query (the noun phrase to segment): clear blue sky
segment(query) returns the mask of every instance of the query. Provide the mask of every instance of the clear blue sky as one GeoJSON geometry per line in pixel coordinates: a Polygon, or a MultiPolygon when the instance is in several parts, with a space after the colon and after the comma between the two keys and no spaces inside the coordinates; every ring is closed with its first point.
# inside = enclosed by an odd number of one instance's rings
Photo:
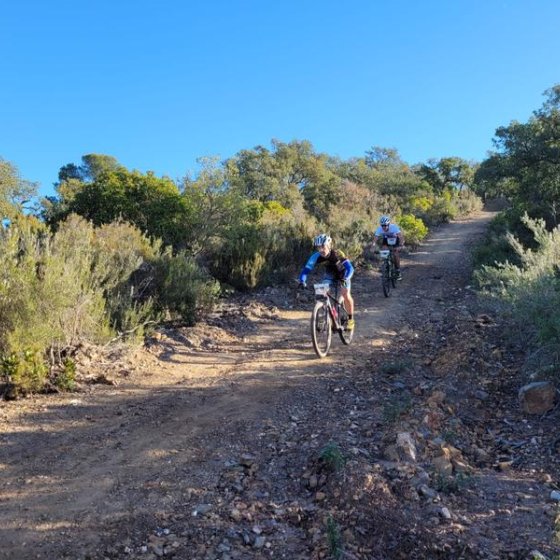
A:
{"type": "Polygon", "coordinates": [[[317,151],[346,158],[363,155],[372,145],[396,149],[408,164],[453,155],[480,162],[491,148],[495,129],[513,120],[526,121],[544,102],[543,92],[560,81],[560,2],[556,0],[308,0],[257,1],[121,0],[86,2],[71,0],[5,1],[1,10],[0,131],[0,156],[17,166],[23,179],[40,182],[40,194],[52,194],[59,168],[70,162],[79,164],[84,153],[113,155],[125,167],[177,178],[198,171],[197,157],[215,155],[223,159],[260,144],[270,148],[270,141],[309,140],[317,151]]]}

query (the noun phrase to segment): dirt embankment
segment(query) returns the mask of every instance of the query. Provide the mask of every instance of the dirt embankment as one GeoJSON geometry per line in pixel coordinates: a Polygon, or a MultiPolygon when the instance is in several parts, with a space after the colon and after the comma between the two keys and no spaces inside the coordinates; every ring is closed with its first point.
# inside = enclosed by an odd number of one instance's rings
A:
{"type": "Polygon", "coordinates": [[[475,294],[468,286],[470,276],[469,249],[483,235],[491,214],[483,214],[439,228],[419,250],[403,258],[403,281],[390,298],[383,298],[377,270],[359,270],[353,282],[357,328],[354,343],[347,348],[334,339],[331,356],[318,361],[311,348],[308,324],[311,301],[297,301],[288,289],[275,289],[222,306],[207,323],[194,328],[160,333],[132,358],[106,362],[93,350],[82,355],[82,370],[105,383],[84,384],[80,393],[42,396],[0,404],[0,559],[93,559],[257,559],[528,558],[532,549],[548,555],[559,554],[560,521],[550,495],[559,481],[558,410],[538,418],[523,416],[517,404],[519,349],[506,341],[498,318],[482,314],[475,294]]]}

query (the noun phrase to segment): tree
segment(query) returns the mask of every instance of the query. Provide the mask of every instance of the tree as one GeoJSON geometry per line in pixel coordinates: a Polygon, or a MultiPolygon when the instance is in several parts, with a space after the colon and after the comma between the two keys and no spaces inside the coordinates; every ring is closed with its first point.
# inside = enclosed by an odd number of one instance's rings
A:
{"type": "Polygon", "coordinates": [[[429,159],[426,164],[421,164],[415,167],[415,173],[432,187],[434,193],[439,195],[446,191],[462,190],[465,188],[470,188],[473,184],[476,165],[458,157],[447,157],[439,159],[429,159]]]}
{"type": "Polygon", "coordinates": [[[289,143],[283,143],[277,140],[272,140],[273,151],[260,146],[252,150],[243,150],[226,163],[229,186],[243,197],[264,203],[277,202],[287,209],[296,209],[303,204],[307,212],[320,220],[325,220],[331,207],[339,200],[341,184],[341,179],[329,165],[329,158],[325,155],[316,153],[309,141],[293,141],[289,143]]]}
{"type": "Polygon", "coordinates": [[[82,156],[82,165],[78,166],[71,162],[60,168],[58,176],[59,183],[73,179],[83,182],[90,182],[95,180],[104,173],[108,172],[117,171],[124,168],[113,156],[98,154],[89,154],[82,156]]]}
{"type": "Polygon", "coordinates": [[[560,224],[560,83],[545,92],[547,98],[542,107],[534,113],[527,123],[511,122],[509,126],[497,128],[493,142],[496,149],[482,164],[475,177],[478,191],[483,193],[506,194],[517,204],[521,205],[533,217],[543,217],[550,228],[560,224]]]}
{"type": "Polygon", "coordinates": [[[85,189],[87,185],[93,182],[104,173],[126,169],[112,156],[99,154],[89,154],[82,156],[82,165],[69,163],[61,167],[58,174],[58,182],[54,185],[58,196],[49,196],[43,199],[41,215],[44,220],[50,227],[54,227],[71,213],[77,211],[72,207],[76,197],[85,189]]]}
{"type": "Polygon", "coordinates": [[[143,174],[138,171],[129,171],[110,156],[90,155],[82,157],[83,165],[78,168],[70,164],[63,167],[59,176],[63,179],[57,186],[58,197],[53,197],[44,201],[44,214],[50,225],[55,225],[71,213],[75,213],[87,219],[97,226],[121,219],[134,225],[153,238],[161,238],[165,244],[175,245],[180,243],[185,234],[188,209],[177,185],[169,177],[157,178],[153,172],[143,174]]]}
{"type": "Polygon", "coordinates": [[[240,221],[244,221],[246,214],[246,199],[235,189],[229,188],[231,170],[220,164],[217,158],[204,157],[197,160],[202,169],[195,178],[187,177],[183,178],[182,195],[185,205],[188,209],[187,232],[182,244],[193,256],[203,253],[209,248],[211,239],[223,239],[227,230],[240,221]]]}
{"type": "Polygon", "coordinates": [[[0,157],[0,222],[6,219],[10,220],[22,213],[25,207],[37,194],[37,183],[30,182],[21,178],[18,169],[14,165],[0,157]]]}
{"type": "Polygon", "coordinates": [[[297,205],[301,200],[300,192],[305,183],[305,178],[302,161],[306,160],[312,150],[308,142],[294,142],[287,144],[272,140],[273,150],[258,146],[252,150],[243,150],[226,162],[229,183],[232,189],[248,199],[255,200],[265,203],[275,201],[287,208],[291,208],[297,205]]]}
{"type": "Polygon", "coordinates": [[[385,166],[401,166],[403,163],[398,152],[395,148],[384,148],[377,146],[375,146],[366,151],[365,160],[366,165],[371,168],[377,168],[385,166]]]}

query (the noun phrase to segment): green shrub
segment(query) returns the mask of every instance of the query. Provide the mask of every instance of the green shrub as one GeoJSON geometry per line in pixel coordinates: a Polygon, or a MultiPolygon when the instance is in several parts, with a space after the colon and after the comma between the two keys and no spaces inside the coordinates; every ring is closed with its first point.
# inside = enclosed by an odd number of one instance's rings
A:
{"type": "Polygon", "coordinates": [[[257,224],[241,224],[231,230],[219,249],[214,255],[212,271],[217,278],[234,286],[239,289],[249,289],[254,288],[261,282],[266,264],[267,248],[265,242],[265,231],[257,224]]]}
{"type": "Polygon", "coordinates": [[[153,258],[159,249],[159,244],[152,244],[129,224],[118,223],[99,228],[72,214],[66,221],[60,223],[56,233],[50,234],[35,227],[28,221],[22,220],[0,229],[0,354],[10,372],[3,375],[22,393],[38,390],[42,387],[48,368],[53,367],[53,372],[66,365],[49,362],[48,357],[54,356],[57,363],[68,349],[83,341],[95,344],[108,342],[117,334],[128,331],[138,333],[145,322],[154,319],[155,311],[151,301],[138,301],[131,290],[130,279],[132,273],[148,258],[153,258]],[[40,363],[47,368],[44,373],[40,363]]]}
{"type": "Polygon", "coordinates": [[[48,369],[41,351],[30,348],[19,352],[14,352],[8,355],[4,355],[0,361],[1,374],[4,381],[8,386],[8,389],[12,396],[17,396],[32,392],[38,392],[42,390],[45,385],[47,379],[48,369]]]}
{"type": "Polygon", "coordinates": [[[169,312],[171,319],[179,319],[189,325],[193,325],[200,317],[203,312],[209,312],[220,292],[219,284],[200,268],[194,259],[183,252],[174,255],[168,250],[155,262],[156,278],[157,303],[161,312],[169,312]]]}
{"type": "Polygon", "coordinates": [[[59,372],[55,375],[54,383],[57,388],[62,391],[73,391],[75,388],[75,382],[76,366],[74,361],[69,358],[65,358],[62,363],[62,367],[59,372]]]}
{"type": "Polygon", "coordinates": [[[333,237],[336,248],[343,250],[348,257],[354,262],[363,254],[364,248],[371,244],[373,228],[372,221],[370,220],[359,219],[350,221],[341,229],[326,230],[336,232],[333,237]]]}
{"type": "Polygon", "coordinates": [[[425,238],[428,233],[428,229],[421,219],[410,214],[406,214],[397,218],[397,222],[403,231],[405,243],[413,247],[419,245],[421,241],[425,238]]]}
{"type": "Polygon", "coordinates": [[[535,356],[534,349],[539,348],[539,360],[533,362],[539,366],[532,373],[537,375],[558,372],[558,356],[560,352],[560,318],[557,311],[560,305],[560,227],[548,233],[543,220],[532,220],[526,215],[523,219],[525,225],[533,232],[537,250],[527,249],[512,235],[508,236],[509,243],[517,255],[521,265],[516,265],[508,262],[494,266],[484,266],[475,272],[475,277],[484,293],[505,305],[527,349],[528,356],[535,356]]]}
{"type": "Polygon", "coordinates": [[[491,221],[483,241],[473,250],[473,263],[476,268],[480,268],[485,265],[489,266],[493,266],[499,263],[509,262],[517,266],[521,266],[521,260],[520,255],[516,252],[509,239],[509,234],[513,233],[518,240],[526,247],[536,248],[533,233],[525,226],[521,220],[523,215],[518,208],[512,208],[500,213],[491,221]]]}
{"type": "Polygon", "coordinates": [[[435,199],[433,204],[428,211],[426,215],[426,218],[429,225],[437,225],[443,223],[447,223],[454,219],[457,215],[457,209],[452,202],[451,194],[447,191],[444,191],[443,195],[435,199]]]}
{"type": "Polygon", "coordinates": [[[151,261],[161,252],[161,240],[152,241],[137,228],[129,223],[121,221],[117,221],[95,228],[92,240],[92,248],[94,252],[94,265],[92,271],[96,283],[108,292],[113,289],[120,287],[144,262],[151,261]]]}
{"type": "Polygon", "coordinates": [[[484,266],[494,266],[500,263],[508,262],[515,264],[520,264],[520,260],[505,235],[497,236],[488,233],[485,237],[482,243],[475,247],[472,253],[473,264],[476,268],[480,268],[484,266]]]}
{"type": "Polygon", "coordinates": [[[274,282],[282,281],[294,276],[295,270],[299,270],[312,250],[311,241],[313,234],[308,231],[306,227],[291,220],[281,221],[273,224],[261,219],[258,223],[237,225],[229,230],[226,238],[216,243],[212,250],[210,271],[219,280],[241,290],[248,290],[274,282]]]}
{"type": "Polygon", "coordinates": [[[334,472],[341,470],[346,465],[346,460],[339,446],[336,442],[329,442],[321,451],[319,456],[320,460],[327,470],[334,472]]]}
{"type": "Polygon", "coordinates": [[[412,403],[412,398],[408,395],[403,395],[400,399],[394,400],[385,403],[383,407],[382,415],[384,422],[391,424],[395,422],[404,414],[411,409],[412,403]]]}
{"type": "Polygon", "coordinates": [[[483,208],[483,202],[481,198],[469,189],[463,189],[463,190],[455,192],[452,198],[452,204],[456,207],[458,217],[466,216],[483,208]]]}
{"type": "Polygon", "coordinates": [[[433,226],[448,222],[460,216],[464,216],[481,209],[483,205],[482,200],[474,193],[468,189],[458,190],[452,190],[446,189],[436,196],[434,194],[416,197],[405,203],[404,206],[416,216],[429,226],[433,226]]]}
{"type": "Polygon", "coordinates": [[[446,494],[459,494],[473,482],[470,474],[459,472],[453,476],[454,475],[445,475],[437,472],[434,476],[434,486],[437,491],[446,494]]]}
{"type": "Polygon", "coordinates": [[[343,547],[343,543],[341,534],[340,529],[338,525],[335,521],[332,516],[329,516],[327,520],[326,533],[328,546],[330,557],[336,560],[343,558],[344,552],[343,547]]]}

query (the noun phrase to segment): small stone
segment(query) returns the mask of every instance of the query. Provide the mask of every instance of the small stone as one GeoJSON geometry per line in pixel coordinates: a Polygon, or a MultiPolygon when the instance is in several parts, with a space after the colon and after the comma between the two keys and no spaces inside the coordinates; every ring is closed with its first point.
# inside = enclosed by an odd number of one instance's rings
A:
{"type": "Polygon", "coordinates": [[[530,552],[529,559],[532,560],[548,560],[547,556],[544,555],[537,550],[533,550],[530,552]]]}
{"type": "Polygon", "coordinates": [[[209,504],[200,504],[195,507],[195,508],[192,513],[193,516],[201,515],[205,515],[209,513],[213,507],[209,504]]]}
{"type": "Polygon", "coordinates": [[[550,492],[550,499],[554,501],[560,501],[560,491],[554,490],[550,492]]]}
{"type": "Polygon", "coordinates": [[[241,521],[242,517],[242,515],[240,511],[238,509],[234,508],[230,511],[230,518],[235,521],[237,522],[241,521]]]}
{"type": "Polygon", "coordinates": [[[438,495],[437,491],[436,491],[425,484],[421,484],[417,489],[419,493],[420,494],[428,498],[432,499],[437,497],[438,495]]]}

